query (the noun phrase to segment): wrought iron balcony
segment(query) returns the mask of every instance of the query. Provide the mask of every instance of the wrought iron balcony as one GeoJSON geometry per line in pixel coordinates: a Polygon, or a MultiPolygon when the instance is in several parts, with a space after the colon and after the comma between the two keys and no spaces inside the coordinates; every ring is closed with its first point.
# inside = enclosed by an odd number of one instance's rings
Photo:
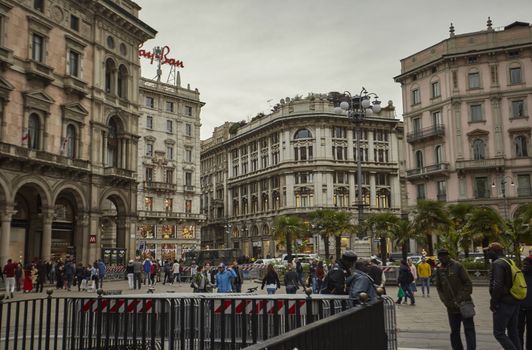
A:
{"type": "Polygon", "coordinates": [[[487,169],[500,168],[504,167],[505,162],[503,158],[494,158],[490,159],[468,160],[456,160],[455,166],[457,170],[466,171],[482,170],[487,169]]]}
{"type": "Polygon", "coordinates": [[[407,134],[407,142],[411,143],[420,142],[431,138],[438,137],[445,137],[445,128],[443,124],[435,124],[433,126],[414,131],[407,134]]]}
{"type": "Polygon", "coordinates": [[[439,163],[424,167],[407,170],[407,179],[413,179],[419,177],[426,177],[443,174],[449,171],[449,163],[439,163]]]}
{"type": "Polygon", "coordinates": [[[161,192],[175,192],[177,189],[177,185],[172,183],[161,182],[151,181],[145,181],[144,184],[144,189],[148,191],[161,192]]]}

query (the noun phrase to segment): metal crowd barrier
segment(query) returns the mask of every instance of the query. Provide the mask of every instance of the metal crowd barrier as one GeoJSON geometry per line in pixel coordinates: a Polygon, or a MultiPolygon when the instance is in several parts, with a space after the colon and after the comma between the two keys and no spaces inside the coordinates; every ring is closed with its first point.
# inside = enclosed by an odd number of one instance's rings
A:
{"type": "MultiPolygon", "coordinates": [[[[175,293],[135,295],[103,296],[101,292],[95,297],[54,298],[50,290],[48,297],[29,300],[0,300],[0,350],[25,349],[77,349],[203,349],[240,349],[343,312],[352,306],[347,296],[323,295],[312,295],[308,297],[302,294],[291,295],[213,294],[179,294],[175,293]]],[[[395,316],[395,306],[393,299],[384,297],[385,320],[389,349],[396,349],[395,316]]]]}

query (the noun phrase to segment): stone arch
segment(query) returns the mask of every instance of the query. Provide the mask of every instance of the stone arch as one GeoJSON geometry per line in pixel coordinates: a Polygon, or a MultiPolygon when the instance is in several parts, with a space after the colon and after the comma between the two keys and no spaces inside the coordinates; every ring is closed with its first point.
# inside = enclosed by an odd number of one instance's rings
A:
{"type": "Polygon", "coordinates": [[[253,237],[259,236],[259,232],[258,227],[256,224],[251,225],[250,236],[253,237]]]}
{"type": "Polygon", "coordinates": [[[35,187],[41,197],[43,201],[43,207],[50,207],[51,203],[52,203],[51,196],[52,191],[49,185],[42,179],[33,175],[26,175],[28,176],[23,176],[15,180],[12,187],[13,189],[12,193],[13,197],[12,198],[14,203],[17,192],[25,185],[31,185],[35,187]]]}
{"type": "Polygon", "coordinates": [[[105,251],[110,253],[109,257],[114,257],[108,260],[105,253],[103,257],[107,264],[124,264],[125,251],[129,246],[129,239],[127,219],[130,212],[128,204],[125,197],[119,192],[112,189],[103,193],[100,199],[100,204],[99,208],[101,213],[99,225],[100,244],[105,251]],[[115,259],[119,250],[122,257],[118,259],[115,259]]]}
{"type": "Polygon", "coordinates": [[[105,200],[109,199],[110,200],[111,200],[116,207],[117,211],[124,214],[124,215],[128,216],[130,211],[127,204],[128,202],[121,193],[113,189],[109,189],[111,190],[106,191],[101,195],[99,203],[99,208],[103,208],[105,200]]]}
{"type": "Polygon", "coordinates": [[[270,234],[270,229],[267,223],[264,223],[262,226],[262,233],[261,231],[262,236],[269,236],[270,234]]]}
{"type": "Polygon", "coordinates": [[[8,182],[4,179],[1,173],[0,174],[0,209],[5,206],[12,204],[12,200],[13,196],[10,190],[11,186],[8,186],[8,182]]]}
{"type": "Polygon", "coordinates": [[[58,187],[54,190],[53,201],[54,204],[58,198],[61,194],[62,192],[67,191],[71,191],[80,207],[83,211],[88,209],[87,201],[82,189],[81,189],[74,184],[70,184],[66,183],[68,184],[63,184],[58,187]]]}

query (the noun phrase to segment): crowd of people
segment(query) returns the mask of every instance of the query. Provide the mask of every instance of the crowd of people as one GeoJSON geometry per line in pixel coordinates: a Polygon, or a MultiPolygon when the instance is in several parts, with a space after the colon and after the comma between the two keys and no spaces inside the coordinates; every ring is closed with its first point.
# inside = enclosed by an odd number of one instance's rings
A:
{"type": "Polygon", "coordinates": [[[2,270],[1,276],[4,281],[8,298],[13,298],[15,292],[31,293],[32,292],[39,293],[43,292],[44,284],[54,285],[57,289],[65,289],[70,291],[73,286],[77,286],[78,291],[96,290],[103,287],[103,282],[106,272],[106,264],[101,260],[96,261],[92,264],[84,265],[76,262],[72,259],[45,261],[41,259],[35,259],[23,266],[21,262],[16,262],[9,258],[2,270]]]}

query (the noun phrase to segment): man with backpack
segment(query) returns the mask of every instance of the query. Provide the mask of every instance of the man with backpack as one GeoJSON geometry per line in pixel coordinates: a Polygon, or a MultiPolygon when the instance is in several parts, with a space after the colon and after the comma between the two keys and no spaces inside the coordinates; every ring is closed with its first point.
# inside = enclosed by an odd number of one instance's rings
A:
{"type": "MultiPolygon", "coordinates": [[[[412,282],[414,281],[414,277],[412,273],[410,268],[405,260],[401,260],[399,270],[398,279],[398,283],[404,292],[405,303],[407,303],[407,299],[410,298],[411,300],[411,305],[415,305],[415,298],[411,289],[412,282]]],[[[401,304],[403,298],[398,298],[396,304],[401,304]]]]}
{"type": "Polygon", "coordinates": [[[518,328],[518,321],[520,301],[526,298],[526,292],[527,290],[523,275],[512,260],[505,258],[503,246],[497,242],[493,242],[486,249],[488,258],[492,260],[489,290],[491,298],[490,301],[490,309],[493,313],[493,335],[505,350],[521,350],[522,348],[519,337],[518,328]]]}

